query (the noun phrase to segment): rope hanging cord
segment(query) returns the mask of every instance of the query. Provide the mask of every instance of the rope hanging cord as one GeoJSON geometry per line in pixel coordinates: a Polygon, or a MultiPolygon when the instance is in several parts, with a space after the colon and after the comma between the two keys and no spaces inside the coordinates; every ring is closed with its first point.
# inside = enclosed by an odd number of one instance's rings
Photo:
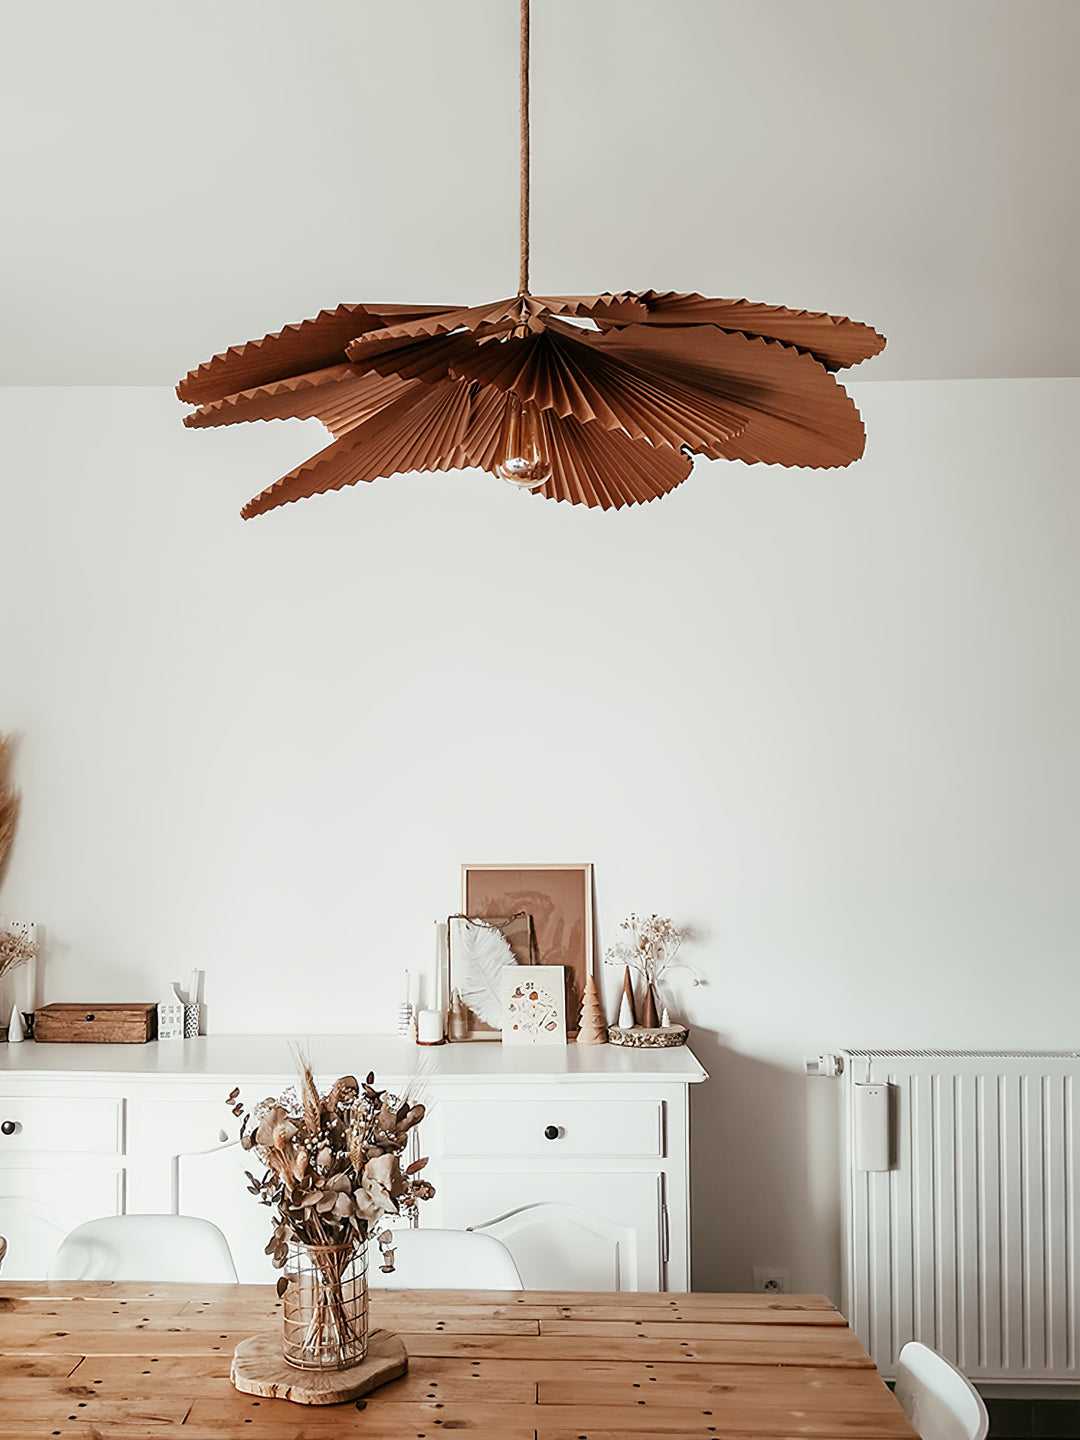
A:
{"type": "Polygon", "coordinates": [[[530,161],[529,112],[529,59],[530,27],[529,0],[521,0],[520,7],[520,216],[519,295],[528,294],[529,268],[529,226],[530,192],[529,183],[530,161]]]}

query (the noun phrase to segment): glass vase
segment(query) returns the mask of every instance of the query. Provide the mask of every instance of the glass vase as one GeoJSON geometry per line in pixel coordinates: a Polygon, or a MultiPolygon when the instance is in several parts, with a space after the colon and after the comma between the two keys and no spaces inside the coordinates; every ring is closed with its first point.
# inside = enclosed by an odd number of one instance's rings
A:
{"type": "Polygon", "coordinates": [[[368,1308],[366,1243],[337,1246],[307,1246],[291,1241],[282,1274],[287,1282],[283,1295],[283,1355],[289,1365],[308,1370],[344,1370],[360,1362],[365,1357],[368,1335],[368,1308]]]}

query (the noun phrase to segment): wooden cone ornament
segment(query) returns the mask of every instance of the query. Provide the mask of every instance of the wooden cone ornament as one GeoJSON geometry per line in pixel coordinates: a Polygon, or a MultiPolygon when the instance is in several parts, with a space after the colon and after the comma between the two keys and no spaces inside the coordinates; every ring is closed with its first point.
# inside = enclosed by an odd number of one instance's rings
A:
{"type": "Polygon", "coordinates": [[[654,991],[652,985],[647,985],[645,995],[641,1023],[644,1028],[651,1029],[658,1028],[659,1022],[655,1001],[654,991]]]}
{"type": "Polygon", "coordinates": [[[582,1044],[597,1045],[607,1043],[607,1027],[596,983],[591,973],[587,978],[579,1023],[577,1043],[582,1044]]]}
{"type": "Polygon", "coordinates": [[[298,499],[401,473],[479,468],[548,499],[605,509],[651,501],[678,487],[691,474],[694,456],[813,468],[847,466],[862,455],[866,437],[858,410],[833,374],[880,353],[886,340],[868,325],[840,316],[694,293],[650,290],[577,296],[534,296],[529,289],[528,0],[521,0],[521,238],[518,294],[482,305],[347,303],[217,355],[190,371],[177,387],[178,398],[196,407],[183,422],[193,429],[277,418],[319,418],[333,442],[249,501],[240,513],[247,519],[298,499]]]}
{"type": "Polygon", "coordinates": [[[637,1024],[636,1008],[629,966],[624,969],[624,977],[618,1022],[619,1028],[630,1028],[637,1024]]]}

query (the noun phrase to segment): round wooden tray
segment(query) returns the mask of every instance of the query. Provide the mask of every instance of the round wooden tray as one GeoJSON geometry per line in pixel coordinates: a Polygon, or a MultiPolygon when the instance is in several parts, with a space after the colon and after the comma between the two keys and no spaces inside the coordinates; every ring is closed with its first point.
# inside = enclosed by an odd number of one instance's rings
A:
{"type": "Polygon", "coordinates": [[[407,1371],[408,1359],[404,1344],[396,1333],[378,1329],[370,1334],[365,1359],[346,1370],[305,1370],[289,1365],[282,1354],[282,1340],[279,1332],[263,1334],[246,1339],[236,1346],[229,1378],[238,1391],[263,1397],[283,1399],[306,1405],[329,1405],[357,1399],[379,1386],[403,1375],[407,1371]]]}
{"type": "Polygon", "coordinates": [[[686,1044],[689,1032],[688,1027],[681,1025],[670,1025],[665,1027],[649,1028],[638,1026],[627,1028],[613,1026],[608,1028],[608,1040],[610,1044],[638,1048],[670,1048],[686,1044]]]}

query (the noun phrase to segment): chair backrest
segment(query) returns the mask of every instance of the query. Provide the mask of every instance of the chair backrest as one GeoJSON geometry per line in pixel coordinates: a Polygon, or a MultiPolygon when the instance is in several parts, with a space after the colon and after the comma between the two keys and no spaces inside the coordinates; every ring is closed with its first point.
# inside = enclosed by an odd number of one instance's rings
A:
{"type": "Polygon", "coordinates": [[[0,1262],[1,1264],[6,1253],[7,1247],[7,1242],[6,1237],[0,1235],[0,1262]]]}
{"type": "Polygon", "coordinates": [[[387,1273],[380,1271],[377,1246],[369,1247],[368,1284],[377,1288],[413,1289],[473,1289],[518,1290],[525,1288],[510,1251],[494,1237],[469,1231],[430,1228],[404,1229],[394,1231],[394,1271],[387,1273]]]}
{"type": "Polygon", "coordinates": [[[936,1351],[918,1342],[910,1342],[902,1348],[898,1363],[895,1392],[903,1410],[922,1440],[984,1440],[988,1432],[988,1415],[981,1397],[964,1375],[936,1351]]]}
{"type": "Polygon", "coordinates": [[[237,1283],[237,1276],[229,1246],[222,1232],[208,1220],[172,1214],[126,1214],[89,1221],[73,1229],[61,1243],[47,1273],[50,1280],[183,1281],[237,1283]]]}

